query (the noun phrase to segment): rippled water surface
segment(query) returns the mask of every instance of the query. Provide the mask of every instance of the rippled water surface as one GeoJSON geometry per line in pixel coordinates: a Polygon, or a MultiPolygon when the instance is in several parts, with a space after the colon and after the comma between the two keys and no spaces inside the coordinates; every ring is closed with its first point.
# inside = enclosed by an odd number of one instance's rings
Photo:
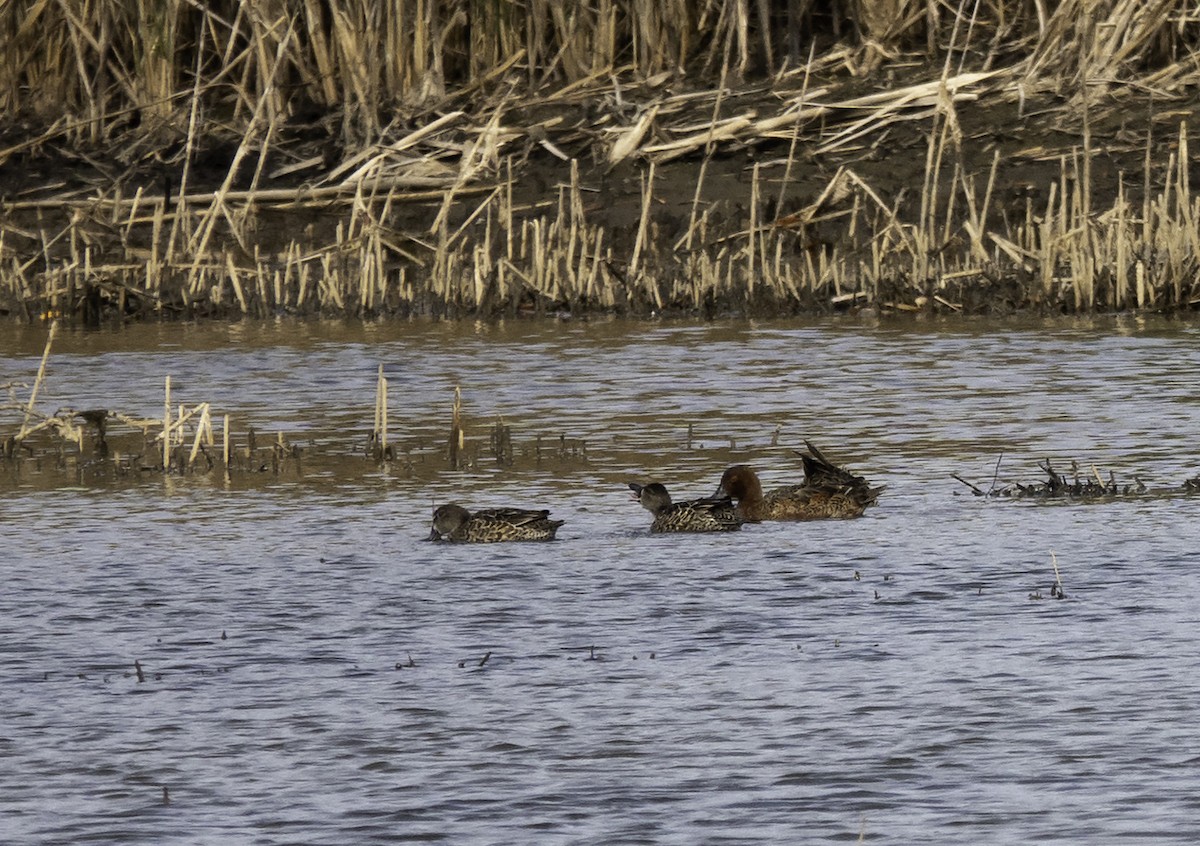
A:
{"type": "MultiPolygon", "coordinates": [[[[145,472],[113,481],[24,461],[0,479],[0,715],[0,817],[6,843],[761,843],[1196,842],[1200,837],[1200,671],[1197,501],[1175,491],[1197,472],[1197,331],[1183,324],[576,323],[174,326],[59,335],[38,404],[161,415],[163,376],[171,374],[179,402],[208,401],[237,426],[282,433],[312,456],[302,472],[175,475],[145,472]],[[649,515],[628,499],[625,480],[660,479],[680,496],[710,494],[727,463],[752,462],[769,485],[796,480],[805,437],[888,492],[860,521],[758,525],[727,536],[649,536],[649,515]],[[454,498],[468,505],[539,505],[566,522],[556,543],[458,547],[424,542],[431,505],[454,498]],[[979,500],[960,481],[1037,481],[1043,460],[1147,483],[1153,495],[1086,505],[979,500]],[[381,467],[362,458],[380,363],[389,378],[394,461],[381,467]],[[451,472],[443,459],[454,384],[460,384],[473,467],[451,472]],[[488,451],[489,433],[499,420],[510,428],[516,462],[503,468],[488,451]],[[1049,599],[1054,551],[1068,598],[1049,599]]],[[[45,329],[9,329],[0,338],[0,384],[34,381],[45,329]]],[[[12,434],[20,415],[0,413],[0,435],[12,434]]]]}

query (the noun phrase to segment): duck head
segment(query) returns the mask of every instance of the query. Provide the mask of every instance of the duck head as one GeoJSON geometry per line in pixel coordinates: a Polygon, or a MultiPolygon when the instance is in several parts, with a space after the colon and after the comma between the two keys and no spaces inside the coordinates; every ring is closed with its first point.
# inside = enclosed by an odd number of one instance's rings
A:
{"type": "Polygon", "coordinates": [[[652,483],[644,486],[636,483],[627,483],[635,498],[639,501],[641,505],[652,513],[657,515],[662,510],[668,507],[672,504],[671,498],[665,486],[659,483],[652,483]]]}
{"type": "Polygon", "coordinates": [[[439,507],[433,512],[432,529],[428,540],[435,541],[458,530],[471,518],[468,510],[454,503],[450,503],[439,507]]]}
{"type": "Polygon", "coordinates": [[[763,495],[760,481],[753,469],[746,465],[736,465],[728,468],[724,473],[714,497],[731,497],[736,500],[740,501],[744,500],[755,501],[762,499],[763,495]]]}

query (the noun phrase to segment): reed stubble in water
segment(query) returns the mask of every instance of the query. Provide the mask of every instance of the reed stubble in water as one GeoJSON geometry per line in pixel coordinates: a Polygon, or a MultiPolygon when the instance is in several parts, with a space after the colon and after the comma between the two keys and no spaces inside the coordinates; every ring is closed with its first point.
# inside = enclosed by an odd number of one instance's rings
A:
{"type": "MultiPolygon", "coordinates": [[[[47,413],[37,408],[38,395],[48,378],[48,365],[58,328],[57,320],[51,324],[35,380],[29,388],[28,399],[17,400],[18,383],[7,385],[11,402],[0,404],[0,411],[19,414],[20,425],[15,434],[0,437],[0,454],[19,477],[27,463],[42,473],[44,458],[53,454],[56,468],[70,472],[73,482],[110,481],[149,473],[203,475],[220,467],[226,484],[231,483],[235,465],[237,470],[301,473],[300,448],[288,442],[281,430],[265,456],[259,455],[253,426],[248,428],[244,460],[238,459],[231,445],[231,417],[227,414],[222,417],[222,446],[219,464],[210,453],[216,444],[209,401],[190,406],[174,403],[171,375],[163,379],[163,412],[161,418],[143,418],[114,409],[95,408],[78,411],[68,406],[47,413]]],[[[384,406],[383,423],[386,428],[386,380],[380,375],[384,406]]]]}

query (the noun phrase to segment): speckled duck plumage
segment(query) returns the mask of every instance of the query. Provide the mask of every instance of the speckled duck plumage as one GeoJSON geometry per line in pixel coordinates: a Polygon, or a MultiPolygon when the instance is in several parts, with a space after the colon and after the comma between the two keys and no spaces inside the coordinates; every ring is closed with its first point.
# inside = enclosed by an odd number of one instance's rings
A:
{"type": "Polygon", "coordinates": [[[725,470],[715,495],[732,497],[737,503],[738,515],[745,521],[782,520],[848,519],[861,516],[865,509],[876,502],[884,487],[872,487],[863,477],[855,475],[831,462],[807,440],[808,454],[800,453],[804,464],[805,480],[803,484],[781,487],[764,493],[759,478],[753,469],[746,465],[736,465],[725,470]]]}
{"type": "Polygon", "coordinates": [[[673,502],[665,486],[659,483],[643,485],[629,482],[629,487],[642,506],[654,515],[650,532],[659,533],[700,532],[721,532],[739,530],[743,521],[736,513],[732,499],[725,497],[716,497],[677,502],[673,502]]]}
{"type": "Polygon", "coordinates": [[[485,543],[515,541],[540,541],[553,540],[557,530],[565,521],[549,519],[549,511],[511,508],[484,509],[472,512],[459,505],[452,503],[438,507],[433,514],[430,540],[442,540],[466,543],[485,543]]]}

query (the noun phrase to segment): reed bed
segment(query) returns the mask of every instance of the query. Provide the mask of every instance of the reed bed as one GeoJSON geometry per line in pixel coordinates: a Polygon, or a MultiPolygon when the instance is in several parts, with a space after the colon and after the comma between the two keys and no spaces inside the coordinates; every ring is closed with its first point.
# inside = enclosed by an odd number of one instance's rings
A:
{"type": "Polygon", "coordinates": [[[11,383],[6,386],[8,401],[0,404],[0,416],[18,415],[20,422],[17,432],[0,438],[0,456],[18,476],[27,471],[41,473],[53,470],[72,472],[78,482],[109,481],[148,474],[185,475],[220,473],[228,483],[235,472],[270,472],[274,475],[301,473],[301,451],[279,431],[271,442],[260,445],[253,426],[245,428],[243,445],[237,445],[228,413],[220,418],[220,452],[214,426],[215,414],[209,401],[188,405],[173,395],[170,375],[163,380],[163,415],[159,418],[142,417],[107,408],[84,409],[58,408],[51,412],[38,408],[37,398],[47,378],[47,369],[59,323],[51,322],[43,355],[33,384],[11,383]]]}
{"type": "MultiPolygon", "coordinates": [[[[317,480],[355,476],[432,478],[443,473],[498,474],[530,472],[562,474],[606,472],[591,460],[588,440],[561,433],[528,432],[519,440],[505,419],[472,419],[457,385],[450,394],[448,413],[441,423],[407,427],[403,438],[391,438],[389,379],[380,365],[369,402],[364,388],[361,430],[350,428],[302,445],[277,428],[269,435],[227,413],[218,413],[209,402],[180,402],[169,376],[164,378],[161,417],[147,417],[106,408],[44,410],[37,401],[51,373],[48,368],[59,323],[50,324],[46,345],[33,382],[2,385],[8,400],[0,403],[0,479],[16,484],[119,486],[148,479],[170,480],[185,477],[223,486],[254,484],[256,480],[300,482],[310,475],[317,480]]],[[[1200,491],[1200,477],[1188,479],[1176,486],[1150,488],[1136,476],[1120,481],[1113,472],[1072,462],[1064,473],[1048,460],[1038,465],[1044,477],[1037,481],[1001,481],[999,459],[990,483],[979,485],[951,473],[977,497],[1044,501],[1107,501],[1118,498],[1191,495],[1200,491]]],[[[779,428],[764,434],[758,445],[739,444],[722,433],[710,433],[707,444],[700,442],[691,423],[676,441],[655,446],[652,460],[670,464],[674,455],[691,459],[701,452],[716,469],[744,460],[748,450],[765,449],[775,454],[781,447],[779,428]]],[[[620,446],[616,439],[603,445],[604,464],[623,468],[613,486],[621,490],[627,467],[646,461],[645,445],[620,446]]]]}
{"type": "Polygon", "coordinates": [[[218,413],[209,402],[180,402],[169,376],[163,379],[162,416],[148,417],[106,408],[77,409],[63,406],[52,411],[39,407],[38,395],[49,378],[48,366],[59,323],[50,323],[43,355],[33,382],[13,382],[2,386],[8,401],[0,401],[0,467],[12,482],[30,481],[35,477],[71,484],[118,484],[140,479],[190,477],[231,485],[255,478],[301,480],[311,468],[321,477],[382,473],[404,477],[448,471],[483,472],[530,469],[588,467],[587,441],[562,434],[533,434],[523,441],[515,440],[506,421],[471,423],[458,387],[453,388],[449,440],[409,432],[397,442],[389,436],[389,381],[381,364],[375,381],[373,416],[364,441],[359,430],[344,430],[322,438],[321,446],[297,443],[278,428],[269,436],[244,421],[235,428],[234,415],[218,413]]]}
{"type": "Polygon", "coordinates": [[[1197,205],[1190,189],[1188,92],[1197,84],[1200,19],[1183,0],[926,4],[909,0],[832,4],[615,0],[578,4],[416,0],[315,2],[95,3],[81,7],[16,0],[0,10],[0,113],[11,118],[0,143],[0,310],[25,321],[59,316],[91,325],[113,319],[327,314],[354,315],[829,311],[835,309],[948,312],[1183,310],[1197,305],[1197,205]]]}
{"type": "Polygon", "coordinates": [[[182,403],[173,406],[164,418],[147,418],[107,409],[57,409],[51,413],[34,412],[34,424],[0,440],[0,455],[14,479],[34,474],[67,474],[77,483],[110,482],[154,476],[215,476],[230,482],[235,474],[261,474],[292,477],[302,474],[301,450],[280,433],[263,444],[252,426],[239,435],[233,432],[228,414],[214,424],[211,406],[206,402],[193,406],[182,403]]]}

